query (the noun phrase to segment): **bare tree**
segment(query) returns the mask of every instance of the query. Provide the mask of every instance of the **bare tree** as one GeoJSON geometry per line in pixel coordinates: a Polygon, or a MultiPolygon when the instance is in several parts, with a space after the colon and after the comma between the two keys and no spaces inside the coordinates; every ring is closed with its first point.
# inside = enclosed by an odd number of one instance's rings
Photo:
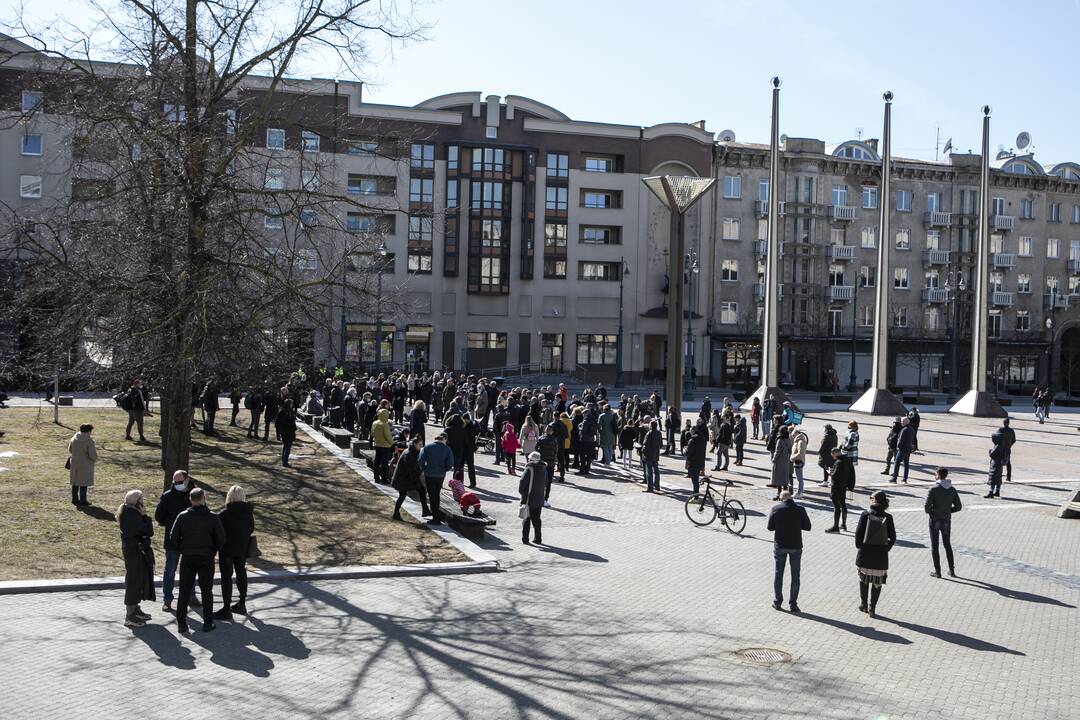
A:
{"type": "MultiPolygon", "coordinates": [[[[419,28],[389,3],[360,0],[118,0],[92,32],[36,32],[22,25],[1,64],[22,69],[25,83],[41,90],[50,114],[69,126],[69,166],[55,169],[57,178],[70,177],[70,188],[28,220],[12,207],[4,223],[12,240],[28,259],[13,319],[32,340],[16,360],[36,368],[105,367],[116,377],[147,376],[161,394],[161,462],[166,484],[174,469],[187,467],[191,440],[192,386],[197,371],[274,375],[295,366],[295,330],[330,325],[332,307],[371,307],[378,263],[369,262],[384,226],[357,228],[347,213],[387,213],[362,203],[334,179],[333,153],[312,152],[298,143],[282,153],[261,142],[268,127],[289,127],[306,144],[316,138],[340,150],[359,122],[347,116],[348,97],[321,110],[288,75],[300,60],[318,53],[358,68],[366,62],[365,42],[373,32],[394,39],[416,38],[419,28]]],[[[381,139],[379,150],[398,157],[407,137],[381,139]]]]}

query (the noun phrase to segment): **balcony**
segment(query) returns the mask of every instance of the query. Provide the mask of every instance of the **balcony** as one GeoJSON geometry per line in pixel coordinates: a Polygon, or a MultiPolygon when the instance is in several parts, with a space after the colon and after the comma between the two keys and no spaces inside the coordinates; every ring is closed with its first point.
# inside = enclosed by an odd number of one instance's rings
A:
{"type": "Polygon", "coordinates": [[[927,266],[942,265],[948,265],[950,261],[950,251],[944,250],[928,250],[923,252],[923,264],[927,266]]]}
{"type": "Polygon", "coordinates": [[[951,213],[938,211],[924,213],[924,223],[930,227],[949,227],[951,224],[951,213]]]}
{"type": "Polygon", "coordinates": [[[766,294],[765,287],[764,283],[753,283],[753,296],[755,301],[760,302],[764,300],[766,294]]]}
{"type": "Polygon", "coordinates": [[[1013,292],[993,291],[990,294],[990,303],[995,306],[1000,307],[1011,307],[1013,304],[1013,292]]]}
{"type": "Polygon", "coordinates": [[[992,215],[992,225],[994,230],[1012,230],[1015,226],[1016,217],[1008,215],[992,215]]]}
{"type": "Polygon", "coordinates": [[[1013,253],[993,253],[992,259],[992,263],[995,268],[1013,268],[1016,264],[1016,255],[1013,253]]]}
{"type": "Polygon", "coordinates": [[[828,257],[833,260],[853,260],[855,257],[855,246],[841,245],[830,245],[828,248],[828,257]]]}
{"type": "Polygon", "coordinates": [[[756,257],[763,258],[767,255],[767,242],[764,240],[758,240],[754,242],[754,253],[756,257]]]}
{"type": "Polygon", "coordinates": [[[854,299],[855,290],[854,286],[829,286],[825,288],[824,296],[826,300],[830,302],[849,301],[854,299]]]}
{"type": "Polygon", "coordinates": [[[1068,259],[1068,271],[1073,274],[1080,274],[1080,259],[1068,259]]]}
{"type": "Polygon", "coordinates": [[[831,216],[834,221],[852,221],[855,217],[855,206],[849,206],[833,205],[831,208],[831,216]]]}
{"type": "Polygon", "coordinates": [[[925,288],[922,293],[922,298],[924,302],[934,304],[940,304],[948,302],[949,298],[949,290],[944,288],[925,288]]]}
{"type": "Polygon", "coordinates": [[[1069,296],[1061,293],[1048,293],[1044,295],[1044,309],[1067,309],[1069,306],[1069,296]]]}

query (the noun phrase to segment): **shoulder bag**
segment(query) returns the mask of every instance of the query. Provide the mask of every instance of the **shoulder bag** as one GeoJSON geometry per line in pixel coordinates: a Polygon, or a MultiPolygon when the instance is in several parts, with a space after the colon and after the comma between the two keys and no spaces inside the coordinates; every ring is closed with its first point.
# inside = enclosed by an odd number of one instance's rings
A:
{"type": "MultiPolygon", "coordinates": [[[[522,503],[518,512],[519,519],[526,520],[529,516],[529,510],[528,501],[522,503]]],[[[529,468],[525,471],[529,472],[529,480],[528,489],[526,497],[527,500],[531,497],[531,490],[534,477],[533,469],[529,468]]]]}

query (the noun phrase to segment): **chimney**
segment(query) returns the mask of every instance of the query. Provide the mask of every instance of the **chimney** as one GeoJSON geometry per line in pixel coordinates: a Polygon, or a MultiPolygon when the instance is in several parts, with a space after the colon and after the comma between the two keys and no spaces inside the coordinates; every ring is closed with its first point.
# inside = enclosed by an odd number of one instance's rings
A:
{"type": "Polygon", "coordinates": [[[689,124],[703,131],[706,129],[706,120],[702,119],[689,124]]]}
{"type": "Polygon", "coordinates": [[[868,147],[869,146],[876,154],[878,151],[878,142],[879,142],[877,138],[871,138],[864,141],[868,147]]]}

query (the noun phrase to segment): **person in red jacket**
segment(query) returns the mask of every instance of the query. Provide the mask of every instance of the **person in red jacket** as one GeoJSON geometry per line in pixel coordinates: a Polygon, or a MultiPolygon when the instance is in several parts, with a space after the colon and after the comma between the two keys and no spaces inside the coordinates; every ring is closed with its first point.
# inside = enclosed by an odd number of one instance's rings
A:
{"type": "Polygon", "coordinates": [[[517,435],[511,422],[504,422],[502,429],[502,434],[501,445],[507,464],[509,474],[516,474],[516,454],[520,446],[517,435]]]}

